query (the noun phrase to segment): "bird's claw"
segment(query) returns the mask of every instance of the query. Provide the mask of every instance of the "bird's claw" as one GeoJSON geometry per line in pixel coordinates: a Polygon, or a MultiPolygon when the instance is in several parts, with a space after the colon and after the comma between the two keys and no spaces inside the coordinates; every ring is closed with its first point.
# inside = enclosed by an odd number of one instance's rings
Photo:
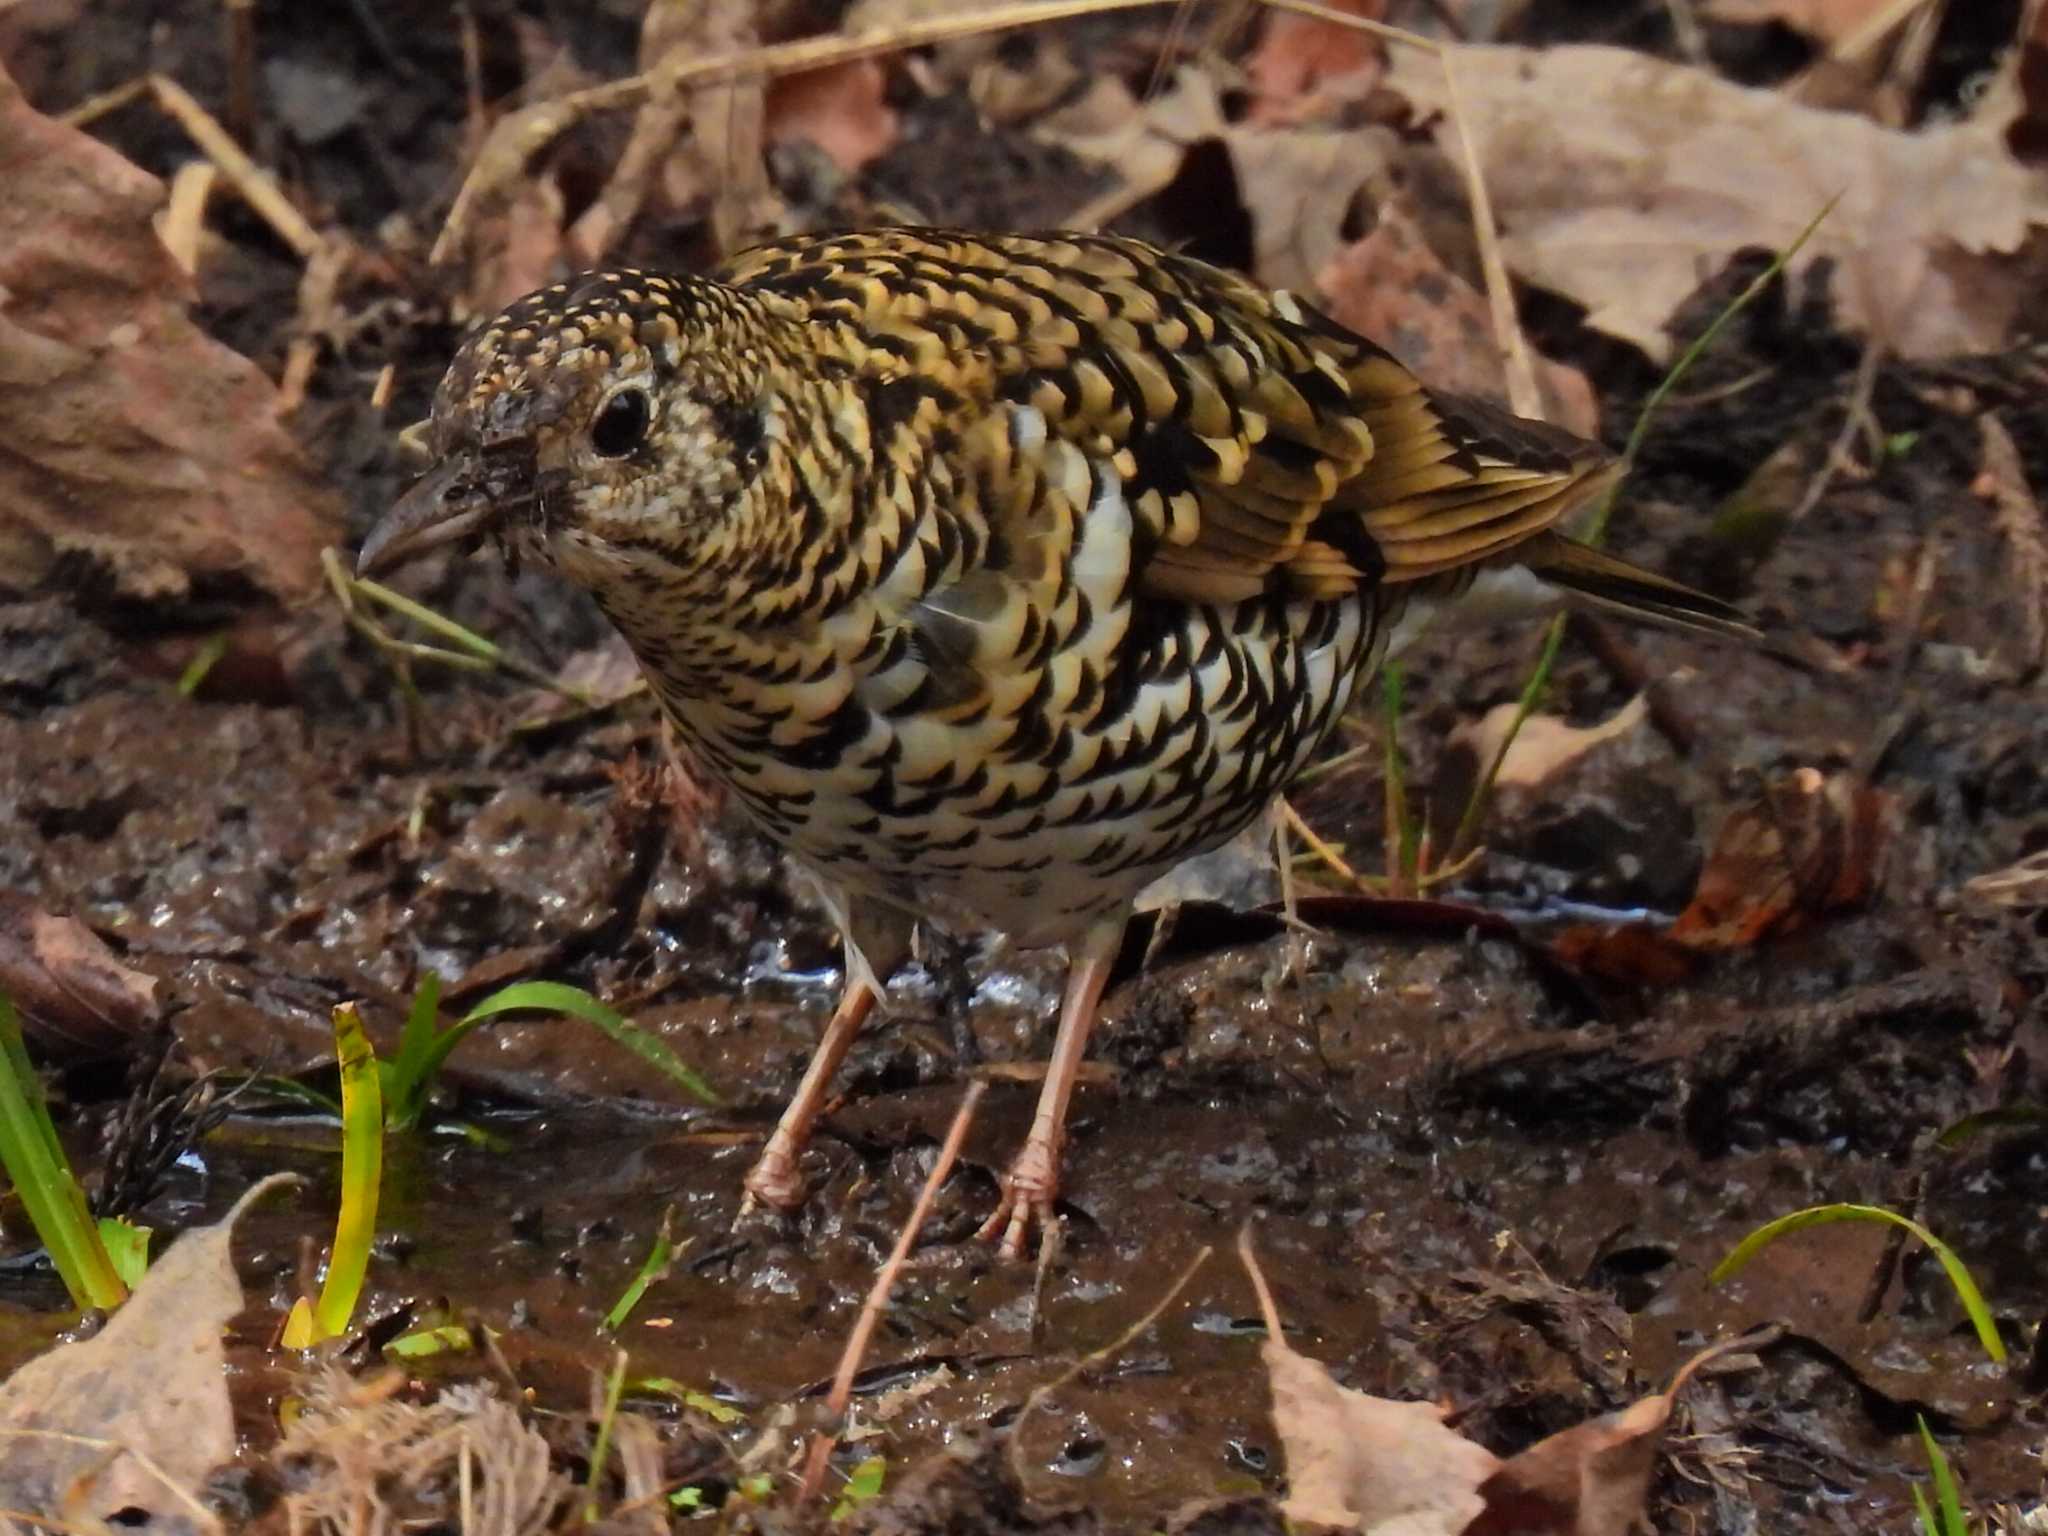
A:
{"type": "Polygon", "coordinates": [[[1058,1192],[1057,1158],[1049,1146],[1036,1140],[1028,1140],[1002,1182],[1002,1193],[996,1209],[977,1232],[978,1241],[997,1242],[999,1256],[1006,1261],[1022,1261],[1029,1250],[1034,1227],[1049,1231],[1056,1218],[1055,1206],[1058,1192]]]}

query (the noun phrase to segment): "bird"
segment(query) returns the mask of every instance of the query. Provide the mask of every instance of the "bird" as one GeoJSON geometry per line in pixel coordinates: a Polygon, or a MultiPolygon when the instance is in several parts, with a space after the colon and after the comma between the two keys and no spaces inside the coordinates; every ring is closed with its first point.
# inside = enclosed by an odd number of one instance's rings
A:
{"type": "Polygon", "coordinates": [[[1479,399],[1432,388],[1387,351],[1290,293],[1131,237],[896,227],[796,235],[741,252],[706,273],[597,269],[539,289],[473,329],[439,381],[423,436],[433,466],[371,530],[358,569],[375,575],[449,543],[542,563],[590,594],[633,649],[656,699],[700,766],[815,885],[843,940],[843,987],[798,1088],[745,1180],[746,1202],[793,1210],[806,1198],[800,1159],[848,1049],[910,954],[919,921],[1067,951],[1052,1057],[1031,1123],[981,1235],[1015,1258],[1056,1215],[1067,1106],[1136,895],[1159,876],[1249,828],[1315,757],[1362,683],[1444,611],[1549,612],[1565,601],[1710,634],[1756,638],[1734,605],[1570,538],[1561,526],[1615,483],[1623,465],[1602,445],[1479,399]]]}

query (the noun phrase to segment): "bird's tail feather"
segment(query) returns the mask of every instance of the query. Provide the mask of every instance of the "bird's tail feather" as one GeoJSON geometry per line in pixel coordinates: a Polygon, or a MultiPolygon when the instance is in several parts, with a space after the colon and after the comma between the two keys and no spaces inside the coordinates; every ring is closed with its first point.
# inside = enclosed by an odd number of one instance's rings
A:
{"type": "Polygon", "coordinates": [[[1549,530],[1523,542],[1513,553],[1539,579],[1562,590],[1574,605],[1609,611],[1626,618],[1755,642],[1763,636],[1738,608],[1718,598],[1549,530]]]}

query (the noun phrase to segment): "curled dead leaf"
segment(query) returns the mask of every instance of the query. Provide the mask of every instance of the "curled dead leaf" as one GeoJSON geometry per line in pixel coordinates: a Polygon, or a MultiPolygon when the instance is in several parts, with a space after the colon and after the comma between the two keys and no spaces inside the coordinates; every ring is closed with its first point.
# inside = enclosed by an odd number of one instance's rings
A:
{"type": "Polygon", "coordinates": [[[121,963],[103,941],[75,918],[50,913],[20,893],[0,891],[0,993],[12,998],[21,1011],[27,1032],[41,1041],[75,1053],[112,1054],[130,1045],[132,1037],[159,1018],[158,980],[121,963]]]}
{"type": "Polygon", "coordinates": [[[251,362],[207,336],[190,318],[191,283],[162,244],[152,218],[167,196],[161,183],[85,133],[36,112],[4,72],[0,74],[0,325],[0,543],[0,584],[29,589],[79,565],[105,574],[123,597],[179,599],[193,590],[242,588],[291,602],[318,591],[320,549],[342,536],[339,498],[312,471],[279,418],[279,394],[251,362]]]}
{"type": "Polygon", "coordinates": [[[1756,801],[1734,812],[1724,824],[1700,876],[1693,900],[1670,928],[1671,939],[1701,950],[1741,948],[1803,929],[1822,914],[1859,907],[1870,899],[1880,881],[1889,834],[1892,798],[1847,774],[1828,775],[1803,767],[1765,788],[1756,801]]]}
{"type": "Polygon", "coordinates": [[[1482,1488],[1487,1510],[1463,1531],[1462,1536],[1627,1536],[1641,1528],[1661,1437],[1671,1417],[1679,1393],[1694,1374],[1729,1355],[1752,1351],[1776,1330],[1721,1342],[1696,1354],[1679,1369],[1667,1391],[1646,1397],[1621,1410],[1553,1434],[1504,1463],[1482,1488]]]}

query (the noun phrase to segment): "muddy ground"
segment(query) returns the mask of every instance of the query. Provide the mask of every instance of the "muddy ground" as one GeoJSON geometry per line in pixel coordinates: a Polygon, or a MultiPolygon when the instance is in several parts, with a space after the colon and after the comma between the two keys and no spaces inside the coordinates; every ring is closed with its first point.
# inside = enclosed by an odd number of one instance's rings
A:
{"type": "MultiPolygon", "coordinates": [[[[998,1076],[872,1355],[862,1406],[897,1480],[946,1479],[976,1529],[1020,1528],[1066,1510],[1085,1528],[1148,1531],[1193,1502],[1280,1486],[1251,1293],[1229,1247],[1249,1220],[1298,1345],[1368,1392],[1449,1402],[1465,1432],[1503,1454],[1655,1390],[1698,1345],[1776,1319],[1783,1340],[1691,1389],[1660,1463],[1652,1511],[1660,1531],[1903,1530],[1925,1413],[1979,1502],[2038,1500],[2048,1371],[2035,1331],[2048,1307],[2040,1130],[2006,1128],[1936,1151],[1931,1136],[1974,1110],[2040,1100],[2048,928],[1961,897],[1964,881],[2048,845],[2048,729],[2038,684],[2009,665],[2014,617],[1990,512],[1972,493],[1981,411],[2001,415],[2036,486],[2048,486],[2047,359],[2027,351],[1880,373],[1871,409],[1900,449],[1869,479],[1843,479],[1759,561],[1710,542],[1709,515],[1788,434],[1817,465],[1838,430],[1859,352],[1830,325],[1824,290],[1776,291],[1730,331],[1659,421],[1613,531],[1618,550],[1738,594],[1774,636],[1763,651],[1644,633],[1623,658],[1574,631],[1551,707],[1575,723],[1603,720],[1654,679],[1660,719],[1498,807],[1483,863],[1441,896],[1462,914],[1330,900],[1298,952],[1263,923],[1198,912],[1113,993],[1073,1119],[1063,1248],[1042,1278],[970,1242],[1036,1091],[1000,1071],[1047,1052],[1059,965],[978,941],[898,984],[895,1017],[855,1049],[800,1218],[737,1220],[739,1179],[799,1073],[839,978],[825,915],[737,821],[650,804],[640,772],[662,749],[643,704],[529,729],[536,698],[507,685],[425,672],[426,739],[411,750],[388,667],[328,611],[299,618],[288,677],[223,670],[188,700],[169,688],[162,616],[53,593],[0,605],[0,883],[86,921],[172,997],[173,1077],[218,1068],[331,1083],[329,1009],[354,997],[387,1045],[423,969],[449,980],[452,1004],[526,975],[580,982],[663,1035],[728,1101],[694,1108],[630,1055],[567,1019],[500,1024],[460,1048],[444,1083],[442,1131],[393,1144],[364,1349],[439,1310],[486,1323],[536,1410],[580,1425],[612,1346],[595,1332],[671,1208],[690,1249],[620,1335],[636,1371],[701,1386],[745,1411],[739,1427],[676,1429],[669,1472],[717,1491],[735,1476],[727,1451],[818,1393],[971,1072],[998,1076]],[[1799,767],[1851,774],[1889,798],[1872,899],[1786,936],[1706,956],[1683,979],[1616,979],[1556,958],[1560,931],[1685,907],[1717,827],[1799,767]],[[1786,1210],[1841,1199],[1906,1209],[1954,1244],[1983,1284],[2016,1363],[1989,1367],[1938,1267],[1918,1252],[1891,1266],[1879,1228],[1836,1226],[1793,1237],[1717,1288],[1707,1271],[1751,1227],[1786,1210]],[[1219,1249],[1162,1319],[1009,1432],[1030,1389],[1119,1336],[1206,1244],[1219,1249]],[[1001,1443],[1020,1479],[924,1465],[935,1447],[1001,1443]]],[[[444,205],[459,145],[454,34],[407,37],[405,56],[335,6],[274,46],[365,93],[337,142],[277,136],[269,148],[356,228],[444,205]]],[[[332,1122],[255,1097],[172,1168],[136,1218],[165,1231],[216,1218],[253,1179],[283,1167],[310,1181],[244,1224],[238,1408],[258,1452],[288,1383],[263,1348],[330,1224],[339,1161],[332,1122]]],[[[364,530],[402,481],[390,435],[419,411],[455,335],[424,299],[320,373],[300,425],[364,530]],[[366,380],[388,359],[400,370],[391,412],[366,407],[366,380]]],[[[938,103],[848,199],[885,198],[933,218],[1036,224],[1088,195],[1045,151],[976,133],[938,103]],[[939,145],[960,169],[941,196],[916,169],[939,145]]],[[[1420,799],[1451,806],[1469,765],[1443,743],[1521,687],[1541,637],[1483,630],[1435,640],[1411,660],[1402,734],[1420,799]]],[[[547,580],[451,557],[405,585],[551,667],[604,638],[592,611],[547,580]]],[[[98,18],[99,53],[52,55],[22,83],[52,107],[115,83],[150,58],[203,96],[223,90],[210,6],[151,6],[155,29],[98,18]]],[[[233,279],[208,289],[211,326],[274,373],[296,268],[246,230],[233,279]]],[[[1376,749],[1319,776],[1295,802],[1321,833],[1376,866],[1383,788],[1376,749]]],[[[1655,376],[1535,299],[1539,341],[1589,367],[1617,442],[1655,376]]],[[[0,1373],[68,1326],[53,1277],[25,1259],[0,1269],[0,1373]]],[[[74,1056],[57,1078],[65,1133],[90,1169],[126,1094],[124,1062],[74,1056]]],[[[154,170],[174,163],[169,132],[137,108],[108,119],[104,136],[154,170]]],[[[630,66],[631,16],[590,21],[583,62],[604,74],[630,66]]],[[[890,1517],[935,1530],[954,1506],[929,1487],[890,1517]]],[[[628,254],[673,259],[679,232],[648,229],[628,254]]],[[[1710,283],[1700,319],[1747,274],[1710,283]]],[[[31,1246],[7,1209],[9,1251],[31,1246]]]]}

